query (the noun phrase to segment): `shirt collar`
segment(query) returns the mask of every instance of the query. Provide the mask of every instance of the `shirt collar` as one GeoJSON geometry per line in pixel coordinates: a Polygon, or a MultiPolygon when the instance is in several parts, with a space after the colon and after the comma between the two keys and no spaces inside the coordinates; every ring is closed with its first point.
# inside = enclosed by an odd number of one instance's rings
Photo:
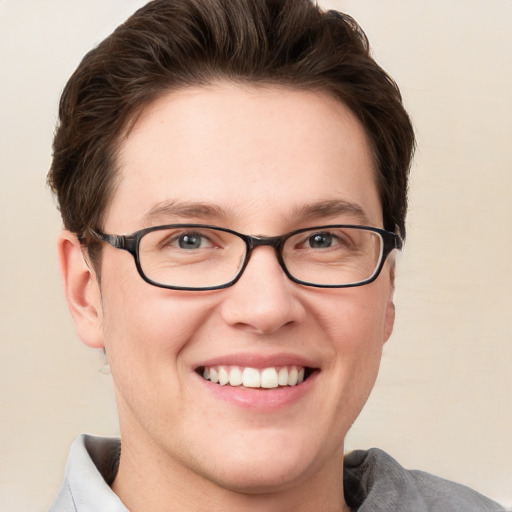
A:
{"type": "Polygon", "coordinates": [[[81,435],[73,443],[67,465],[65,479],[77,512],[127,512],[128,510],[110,487],[117,472],[120,450],[120,440],[115,438],[107,438],[85,435],[81,435]]]}

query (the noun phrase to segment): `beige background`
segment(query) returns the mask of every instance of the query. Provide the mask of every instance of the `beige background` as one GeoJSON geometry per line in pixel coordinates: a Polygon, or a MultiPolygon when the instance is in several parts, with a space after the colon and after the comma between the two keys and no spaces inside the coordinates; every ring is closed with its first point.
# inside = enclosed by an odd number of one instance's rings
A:
{"type": "MultiPolygon", "coordinates": [[[[512,296],[511,292],[512,216],[512,92],[512,0],[324,0],[321,4],[337,7],[354,15],[368,32],[378,61],[397,79],[415,123],[419,145],[412,178],[408,241],[400,262],[397,299],[398,317],[394,335],[386,347],[381,374],[374,393],[348,439],[347,449],[378,446],[394,454],[406,467],[423,469],[469,485],[512,507],[512,296]]],[[[45,183],[59,93],[83,54],[130,14],[144,0],[0,0],[0,212],[1,216],[0,271],[0,512],[46,510],[57,490],[69,446],[77,433],[116,434],[117,430],[110,378],[102,372],[102,355],[82,346],[75,334],[61,293],[54,248],[60,221],[45,183]]]]}

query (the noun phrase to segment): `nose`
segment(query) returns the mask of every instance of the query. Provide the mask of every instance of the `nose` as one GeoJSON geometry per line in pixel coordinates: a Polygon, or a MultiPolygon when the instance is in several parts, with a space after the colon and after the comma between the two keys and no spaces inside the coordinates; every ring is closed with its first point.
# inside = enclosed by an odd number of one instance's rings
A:
{"type": "Polygon", "coordinates": [[[274,248],[267,246],[263,246],[254,249],[244,273],[236,284],[225,290],[226,297],[221,306],[221,314],[225,322],[232,326],[260,334],[271,334],[288,325],[301,322],[304,317],[305,311],[297,293],[299,285],[295,284],[288,278],[279,264],[274,248]]]}

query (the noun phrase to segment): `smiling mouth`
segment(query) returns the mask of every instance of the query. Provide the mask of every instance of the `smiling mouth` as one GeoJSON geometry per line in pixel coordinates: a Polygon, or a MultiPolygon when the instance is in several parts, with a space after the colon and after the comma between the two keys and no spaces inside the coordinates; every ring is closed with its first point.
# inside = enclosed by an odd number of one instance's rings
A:
{"type": "Polygon", "coordinates": [[[258,388],[265,389],[271,389],[297,386],[306,380],[315,370],[311,368],[293,365],[289,366],[269,367],[260,369],[249,367],[244,367],[228,365],[214,365],[216,366],[201,367],[197,369],[197,373],[205,379],[218,385],[254,389],[258,388]]]}

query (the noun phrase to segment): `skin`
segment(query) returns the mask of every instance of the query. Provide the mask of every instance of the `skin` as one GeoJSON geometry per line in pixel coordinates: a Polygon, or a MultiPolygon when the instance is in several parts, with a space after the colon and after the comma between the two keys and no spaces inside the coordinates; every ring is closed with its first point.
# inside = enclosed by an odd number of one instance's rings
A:
{"type": "MultiPolygon", "coordinates": [[[[131,511],[167,510],[170,503],[175,510],[347,511],[342,488],[343,443],[346,434],[367,399],[377,375],[382,348],[391,333],[394,319],[392,257],[374,284],[345,289],[317,289],[292,283],[284,274],[271,247],[256,248],[241,280],[231,288],[207,292],[173,291],[150,286],[140,278],[130,254],[107,245],[103,249],[101,288],[74,235],[64,230],[59,240],[59,253],[68,302],[82,341],[93,348],[105,348],[114,380],[123,446],[119,470],[113,488],[131,511]],[[195,371],[200,363],[234,356],[257,363],[300,357],[318,370],[298,397],[282,405],[262,405],[261,390],[250,407],[220,397],[195,371]]],[[[147,108],[123,143],[119,161],[120,181],[105,218],[104,232],[126,235],[148,226],[176,222],[203,222],[255,235],[277,235],[302,227],[341,222],[382,227],[382,212],[374,177],[374,166],[368,141],[362,126],[346,106],[322,93],[273,88],[252,88],[225,83],[170,93],[147,108]],[[348,202],[362,211],[313,211],[303,205],[328,201],[348,202]],[[176,211],[176,202],[213,204],[215,210],[193,208],[176,211]],[[174,208],[161,208],[171,200],[174,208]]]]}

